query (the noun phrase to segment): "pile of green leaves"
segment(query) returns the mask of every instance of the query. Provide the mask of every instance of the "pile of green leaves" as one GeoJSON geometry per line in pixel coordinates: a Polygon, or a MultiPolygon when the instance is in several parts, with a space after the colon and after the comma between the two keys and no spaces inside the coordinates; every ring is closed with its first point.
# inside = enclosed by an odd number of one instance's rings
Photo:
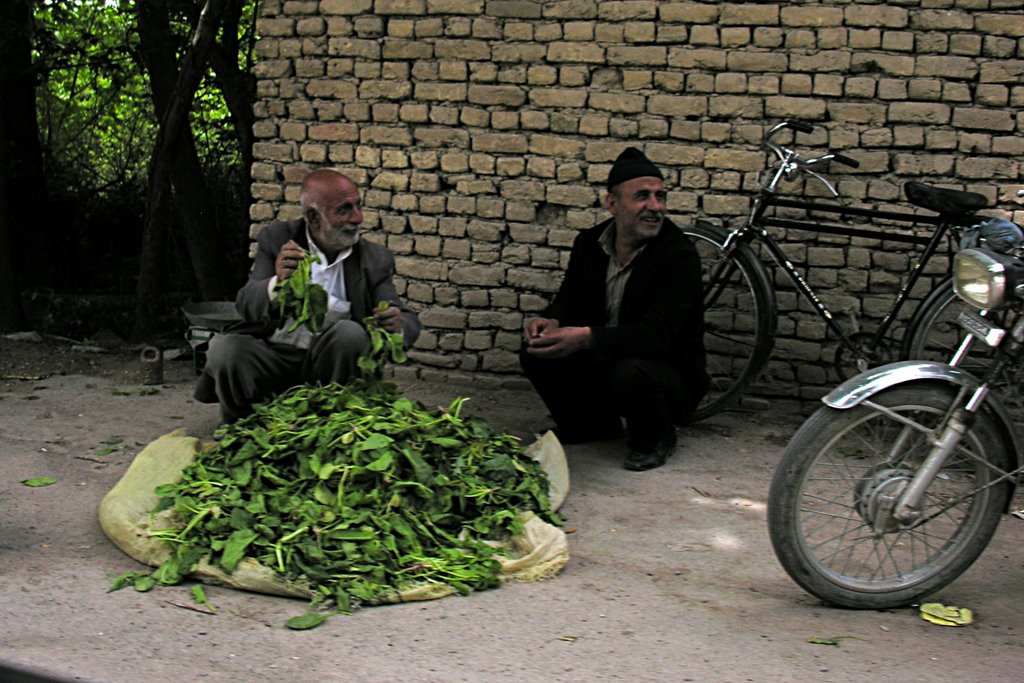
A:
{"type": "Polygon", "coordinates": [[[309,250],[298,263],[294,272],[288,277],[276,284],[275,291],[280,310],[282,327],[289,318],[295,319],[286,331],[293,332],[301,325],[306,325],[311,332],[316,333],[322,328],[328,309],[328,295],[325,289],[311,280],[311,264],[320,260],[309,250]]]}
{"type": "Polygon", "coordinates": [[[256,408],[255,413],[216,432],[220,440],[185,469],[178,482],[158,487],[162,510],[172,506],[184,525],[179,529],[156,532],[173,545],[173,557],[151,575],[157,584],[177,584],[204,557],[229,573],[247,556],[293,580],[307,581],[314,589],[317,602],[333,603],[339,611],[348,612],[354,604],[379,602],[403,588],[426,583],[445,584],[462,593],[499,585],[499,567],[491,541],[519,531],[518,511],[532,510],[551,522],[560,523],[548,504],[546,475],[513,436],[495,432],[484,420],[459,416],[463,400],[457,398],[449,408],[428,410],[420,403],[399,395],[390,383],[359,381],[347,385],[299,386],[256,408]]]}

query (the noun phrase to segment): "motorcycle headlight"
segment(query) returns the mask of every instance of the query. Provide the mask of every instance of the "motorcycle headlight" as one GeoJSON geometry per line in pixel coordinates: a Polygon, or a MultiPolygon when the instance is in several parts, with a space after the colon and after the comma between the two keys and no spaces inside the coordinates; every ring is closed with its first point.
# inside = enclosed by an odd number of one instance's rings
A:
{"type": "Polygon", "coordinates": [[[955,253],[953,265],[953,281],[956,294],[966,302],[980,309],[997,309],[1008,300],[1008,294],[1015,294],[1024,282],[1022,268],[1012,256],[996,253],[986,249],[970,248],[955,253]]]}

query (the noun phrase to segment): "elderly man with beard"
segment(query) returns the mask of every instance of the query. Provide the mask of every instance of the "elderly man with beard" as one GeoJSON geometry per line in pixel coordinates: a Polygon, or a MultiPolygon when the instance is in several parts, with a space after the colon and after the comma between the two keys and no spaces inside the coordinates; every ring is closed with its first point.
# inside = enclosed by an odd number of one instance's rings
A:
{"type": "Polygon", "coordinates": [[[662,172],[638,149],[631,147],[621,153],[610,171],[604,203],[612,218],[576,236],[562,285],[543,316],[526,321],[521,359],[523,370],[547,406],[561,442],[569,444],[621,437],[625,420],[628,451],[623,467],[637,472],[662,466],[677,446],[675,426],[687,419],[708,389],[703,336],[701,265],[694,245],[666,216],[666,191],[662,172]]]}
{"type": "Polygon", "coordinates": [[[195,391],[196,400],[220,403],[222,420],[229,423],[251,412],[253,405],[297,384],[343,382],[358,374],[357,359],[369,342],[369,336],[361,321],[371,314],[386,331],[402,334],[407,348],[416,340],[421,328],[418,318],[401,300],[393,282],[395,259],[387,248],[359,238],[363,218],[360,191],[352,180],[338,171],[324,169],[311,172],[304,180],[300,197],[303,218],[293,221],[271,223],[258,234],[257,250],[248,280],[236,296],[236,308],[244,321],[210,340],[205,367],[195,391]],[[320,261],[311,263],[311,279],[328,292],[328,311],[322,328],[315,334],[303,325],[290,332],[290,320],[282,320],[275,292],[276,284],[292,276],[305,254],[312,253],[320,261]],[[379,302],[388,302],[388,307],[378,311],[379,302]]]}

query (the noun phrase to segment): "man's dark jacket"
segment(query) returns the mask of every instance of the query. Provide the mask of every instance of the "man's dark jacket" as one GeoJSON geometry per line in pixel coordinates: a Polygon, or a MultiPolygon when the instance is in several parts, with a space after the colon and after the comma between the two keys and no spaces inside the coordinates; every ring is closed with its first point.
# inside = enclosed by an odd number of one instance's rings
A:
{"type": "MultiPolygon", "coordinates": [[[[280,326],[279,306],[268,295],[269,281],[275,273],[275,261],[280,249],[292,239],[305,250],[309,250],[305,220],[300,220],[272,223],[260,231],[257,240],[257,250],[248,280],[236,295],[236,307],[243,320],[225,332],[244,334],[267,338],[280,326]]],[[[399,296],[393,282],[395,267],[394,256],[387,248],[360,238],[343,265],[347,298],[351,303],[351,318],[359,322],[371,314],[379,302],[386,301],[402,310],[404,315],[403,335],[407,348],[415,341],[421,331],[421,324],[416,314],[407,308],[399,296]]],[[[199,401],[213,402],[217,401],[212,378],[205,374],[200,377],[194,395],[199,401]]]]}
{"type": "Polygon", "coordinates": [[[612,359],[634,357],[667,361],[676,368],[684,381],[696,381],[707,385],[702,304],[703,294],[699,256],[691,240],[666,218],[658,235],[650,241],[635,259],[623,294],[617,327],[608,326],[606,307],[606,275],[610,257],[602,249],[599,238],[611,220],[580,232],[574,242],[565,276],[559,291],[544,316],[558,320],[561,326],[590,326],[596,352],[612,359]]]}

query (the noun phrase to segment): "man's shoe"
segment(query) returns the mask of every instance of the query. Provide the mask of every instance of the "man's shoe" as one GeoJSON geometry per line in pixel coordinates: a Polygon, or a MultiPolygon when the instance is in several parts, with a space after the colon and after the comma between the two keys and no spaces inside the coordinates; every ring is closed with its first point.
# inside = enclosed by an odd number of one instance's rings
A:
{"type": "Polygon", "coordinates": [[[625,469],[633,471],[644,471],[656,468],[664,465],[667,459],[673,452],[677,443],[676,435],[674,431],[669,435],[660,440],[652,451],[646,452],[631,450],[623,464],[625,469]]]}

